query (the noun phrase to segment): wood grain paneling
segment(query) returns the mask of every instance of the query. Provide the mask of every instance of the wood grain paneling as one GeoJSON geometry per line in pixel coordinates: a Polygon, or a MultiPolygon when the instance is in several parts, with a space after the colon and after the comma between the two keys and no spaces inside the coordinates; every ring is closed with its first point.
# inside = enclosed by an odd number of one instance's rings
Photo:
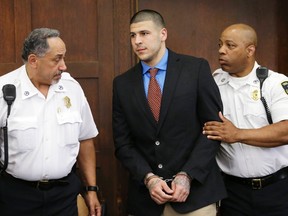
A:
{"type": "Polygon", "coordinates": [[[131,49],[129,31],[129,23],[131,16],[139,9],[150,8],[159,11],[164,17],[166,21],[168,32],[167,46],[177,52],[206,58],[210,63],[212,70],[218,68],[217,58],[218,54],[218,39],[221,32],[226,26],[235,23],[246,23],[254,27],[258,34],[259,44],[257,54],[258,62],[282,73],[288,74],[288,31],[287,0],[281,0],[182,0],[178,1],[172,0],[159,1],[155,0],[36,0],[0,0],[0,76],[22,65],[21,52],[23,41],[27,35],[32,29],[40,27],[47,27],[59,29],[67,49],[65,61],[72,76],[76,78],[82,86],[92,110],[95,121],[100,132],[95,141],[97,160],[97,182],[101,189],[101,199],[107,203],[109,216],[126,216],[127,180],[128,173],[115,158],[112,134],[112,81],[115,76],[124,72],[136,63],[136,58],[131,49]]]}
{"type": "Polygon", "coordinates": [[[30,17],[31,13],[30,8],[30,0],[1,0],[0,5],[0,50],[0,76],[10,71],[15,69],[21,65],[22,65],[21,53],[22,51],[22,45],[25,38],[30,30],[30,17]]]}
{"type": "Polygon", "coordinates": [[[245,23],[254,27],[258,34],[258,42],[257,58],[259,63],[267,66],[273,69],[277,69],[278,65],[277,45],[277,26],[274,24],[277,23],[277,1],[265,0],[204,0],[181,0],[176,3],[172,0],[165,1],[165,4],[154,0],[139,1],[139,9],[150,8],[159,11],[164,17],[168,30],[167,46],[178,52],[205,58],[209,61],[212,71],[219,67],[218,60],[218,42],[221,32],[229,25],[236,23],[245,23]]]}
{"type": "Polygon", "coordinates": [[[278,32],[279,33],[275,36],[278,40],[277,46],[278,54],[278,72],[286,74],[288,77],[288,13],[287,15],[288,7],[288,2],[285,0],[278,0],[277,3],[278,3],[277,12],[276,14],[278,18],[276,24],[278,32]]]}
{"type": "MultiPolygon", "coordinates": [[[[67,50],[66,57],[66,62],[84,62],[91,65],[91,62],[97,62],[99,57],[98,56],[98,21],[99,13],[98,15],[97,1],[93,0],[83,0],[79,1],[71,0],[51,0],[47,1],[31,0],[32,15],[32,28],[45,27],[58,29],[61,33],[61,38],[65,41],[67,50]]],[[[94,71],[99,68],[95,67],[94,71]]],[[[84,72],[83,76],[85,76],[84,72]]]]}
{"type": "MultiPolygon", "coordinates": [[[[15,62],[15,54],[16,56],[15,49],[15,28],[5,28],[1,29],[0,34],[1,41],[7,41],[4,43],[0,43],[0,51],[1,49],[0,56],[0,62],[3,63],[8,63],[15,62]]],[[[1,10],[0,17],[0,25],[7,26],[14,26],[14,9],[13,11],[14,6],[13,1],[5,0],[3,0],[0,5],[0,12],[1,10]]]]}

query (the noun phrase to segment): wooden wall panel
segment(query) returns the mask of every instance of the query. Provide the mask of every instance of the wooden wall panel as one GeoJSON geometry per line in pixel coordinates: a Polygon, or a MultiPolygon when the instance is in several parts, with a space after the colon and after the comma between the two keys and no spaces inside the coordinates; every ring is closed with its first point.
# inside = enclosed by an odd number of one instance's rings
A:
{"type": "Polygon", "coordinates": [[[139,1],[139,9],[149,8],[157,10],[163,15],[167,25],[168,33],[167,46],[178,52],[206,58],[209,61],[212,71],[219,67],[218,60],[218,42],[221,32],[229,25],[236,23],[245,23],[254,27],[258,34],[258,49],[257,54],[259,63],[276,70],[278,69],[277,40],[277,14],[277,1],[265,0],[204,0],[183,0],[179,1],[167,0],[164,4],[159,1],[151,0],[139,1]]]}
{"type": "Polygon", "coordinates": [[[61,32],[61,36],[68,46],[67,59],[70,61],[96,61],[98,58],[97,46],[98,38],[98,25],[97,21],[98,15],[97,1],[93,0],[83,0],[79,1],[71,0],[51,0],[47,1],[31,0],[32,8],[32,28],[43,27],[49,27],[59,29],[61,32]]]}
{"type": "MultiPolygon", "coordinates": [[[[0,62],[3,63],[10,63],[15,62],[15,54],[16,56],[15,49],[15,29],[13,28],[7,28],[7,29],[0,31],[0,37],[2,41],[6,41],[6,43],[0,43],[0,51],[1,49],[0,56],[0,62]]],[[[13,26],[14,24],[14,11],[13,9],[14,5],[12,1],[7,0],[3,0],[1,4],[0,5],[0,12],[1,10],[0,17],[0,25],[7,26],[13,26]]]]}
{"type": "Polygon", "coordinates": [[[30,6],[30,0],[1,0],[0,5],[0,40],[1,38],[0,46],[1,50],[0,55],[0,76],[22,65],[21,53],[22,49],[22,45],[23,41],[27,34],[30,30],[30,13],[31,15],[30,6]]]}
{"type": "MultiPolygon", "coordinates": [[[[130,68],[134,64],[136,59],[132,51],[130,43],[130,26],[129,21],[132,15],[135,13],[136,5],[135,1],[127,0],[115,0],[114,3],[114,13],[113,11],[115,21],[113,26],[114,32],[114,63],[115,61],[114,77],[124,72],[130,68]]],[[[126,210],[127,188],[128,177],[128,173],[119,161],[115,161],[115,171],[113,175],[117,183],[113,189],[116,194],[116,209],[117,215],[121,216],[127,215],[126,210]]]]}
{"type": "Polygon", "coordinates": [[[93,0],[83,0],[79,1],[69,0],[51,0],[47,1],[31,0],[31,21],[32,29],[42,27],[46,27],[58,29],[61,33],[62,38],[66,44],[67,51],[65,60],[68,67],[68,71],[76,78],[85,77],[92,77],[97,78],[99,68],[98,59],[98,44],[97,46],[98,38],[98,14],[97,1],[93,0]]]}
{"type": "Polygon", "coordinates": [[[278,30],[278,33],[276,37],[278,40],[277,49],[278,47],[278,71],[287,75],[288,77],[288,13],[287,15],[288,7],[288,2],[285,0],[278,0],[277,3],[278,3],[277,12],[278,17],[276,25],[278,30]]]}

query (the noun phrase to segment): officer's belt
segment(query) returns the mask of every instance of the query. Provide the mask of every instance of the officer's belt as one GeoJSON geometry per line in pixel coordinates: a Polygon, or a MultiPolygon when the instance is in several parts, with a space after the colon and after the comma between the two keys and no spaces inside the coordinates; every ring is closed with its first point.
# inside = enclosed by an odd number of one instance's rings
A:
{"type": "Polygon", "coordinates": [[[224,179],[239,183],[250,187],[253,189],[258,190],[256,189],[261,189],[266,186],[277,182],[281,180],[286,179],[288,176],[288,167],[285,167],[274,173],[263,177],[249,178],[243,178],[225,174],[223,172],[224,179]]]}
{"type": "Polygon", "coordinates": [[[28,185],[34,188],[36,188],[40,190],[49,190],[56,186],[65,186],[69,184],[68,180],[67,180],[71,173],[69,174],[65,177],[58,179],[45,180],[33,181],[21,180],[23,179],[16,178],[4,171],[1,175],[1,177],[6,178],[14,182],[18,182],[19,183],[28,185]]]}

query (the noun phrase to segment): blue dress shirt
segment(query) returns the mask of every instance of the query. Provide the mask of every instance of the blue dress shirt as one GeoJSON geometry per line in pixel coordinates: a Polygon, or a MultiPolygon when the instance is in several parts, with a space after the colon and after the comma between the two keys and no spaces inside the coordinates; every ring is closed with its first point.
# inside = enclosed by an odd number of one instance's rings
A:
{"type": "MultiPolygon", "coordinates": [[[[161,91],[162,92],[163,92],[163,88],[166,75],[167,64],[168,60],[168,51],[166,48],[166,50],[163,57],[162,58],[159,62],[159,63],[155,65],[155,68],[158,68],[158,73],[157,71],[156,79],[160,87],[161,91]]],[[[142,72],[143,74],[144,87],[146,96],[147,98],[148,92],[148,88],[150,80],[150,75],[149,70],[151,67],[141,61],[142,66],[143,70],[142,72]]]]}

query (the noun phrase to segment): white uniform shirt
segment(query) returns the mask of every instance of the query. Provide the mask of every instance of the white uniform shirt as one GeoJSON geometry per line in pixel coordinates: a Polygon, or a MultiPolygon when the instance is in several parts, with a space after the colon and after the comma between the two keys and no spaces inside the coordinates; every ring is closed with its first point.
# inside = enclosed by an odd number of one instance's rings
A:
{"type": "MultiPolygon", "coordinates": [[[[221,69],[216,70],[213,74],[215,80],[220,90],[224,108],[224,116],[231,121],[236,127],[244,129],[259,128],[269,124],[266,115],[265,109],[260,99],[260,82],[256,75],[256,70],[259,66],[256,62],[251,73],[245,77],[239,78],[233,77],[221,69]]],[[[271,174],[288,165],[288,145],[284,145],[279,147],[269,148],[255,147],[241,143],[229,144],[222,142],[220,150],[217,156],[217,161],[222,171],[227,174],[242,177],[259,177],[271,174]]],[[[284,75],[269,70],[268,78],[264,82],[262,89],[262,94],[266,100],[271,113],[273,122],[277,122],[288,119],[288,97],[287,92],[282,85],[287,84],[288,78],[284,75]]]]}
{"type": "MultiPolygon", "coordinates": [[[[79,83],[75,80],[66,72],[62,73],[62,77],[58,83],[50,86],[47,98],[42,95],[32,83],[28,77],[24,65],[16,70],[1,77],[0,78],[0,87],[6,84],[14,84],[16,88],[16,98],[11,108],[11,113],[8,119],[8,135],[9,157],[9,163],[6,171],[15,177],[26,180],[58,179],[68,175],[76,161],[80,145],[79,141],[92,138],[98,135],[98,131],[94,122],[91,111],[86,98],[79,83]]],[[[7,105],[1,90],[0,95],[0,127],[5,126],[7,117],[7,105]]],[[[3,164],[3,148],[4,150],[3,130],[1,130],[0,142],[1,146],[1,160],[3,164]]]]}

